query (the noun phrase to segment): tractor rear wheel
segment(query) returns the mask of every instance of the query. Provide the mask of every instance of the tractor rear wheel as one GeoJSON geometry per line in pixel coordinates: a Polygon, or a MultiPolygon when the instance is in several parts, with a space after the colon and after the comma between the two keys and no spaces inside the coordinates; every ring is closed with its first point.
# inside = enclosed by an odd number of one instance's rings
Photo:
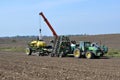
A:
{"type": "Polygon", "coordinates": [[[75,49],[73,53],[74,57],[76,58],[80,58],[81,57],[81,53],[79,49],[75,49]]]}
{"type": "Polygon", "coordinates": [[[26,53],[27,55],[31,55],[32,53],[32,49],[30,48],[26,48],[26,53]]]}
{"type": "Polygon", "coordinates": [[[94,54],[92,52],[88,51],[85,53],[85,57],[88,59],[93,59],[94,58],[94,54]]]}

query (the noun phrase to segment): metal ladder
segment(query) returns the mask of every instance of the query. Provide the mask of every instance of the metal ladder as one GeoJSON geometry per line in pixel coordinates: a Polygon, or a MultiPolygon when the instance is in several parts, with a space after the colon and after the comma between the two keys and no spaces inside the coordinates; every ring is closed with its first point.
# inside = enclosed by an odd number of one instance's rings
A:
{"type": "Polygon", "coordinates": [[[54,45],[52,53],[53,55],[58,56],[55,54],[57,54],[60,43],[60,38],[59,36],[57,40],[56,38],[54,45]]]}
{"type": "Polygon", "coordinates": [[[53,47],[53,52],[52,52],[55,56],[59,56],[60,53],[59,52],[61,47],[60,47],[63,41],[64,42],[69,42],[70,41],[68,37],[63,36],[59,36],[57,40],[55,42],[54,49],[53,47]]]}

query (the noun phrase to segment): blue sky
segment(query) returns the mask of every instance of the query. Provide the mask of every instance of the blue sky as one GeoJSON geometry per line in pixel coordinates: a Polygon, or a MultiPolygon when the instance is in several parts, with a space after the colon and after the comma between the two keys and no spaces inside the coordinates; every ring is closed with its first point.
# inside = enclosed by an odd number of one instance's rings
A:
{"type": "Polygon", "coordinates": [[[40,26],[42,27],[42,34],[44,35],[51,36],[52,34],[48,27],[41,17],[39,16],[39,12],[43,12],[53,27],[59,36],[60,35],[69,35],[74,34],[72,35],[79,34],[105,34],[120,33],[120,0],[0,0],[0,37],[7,36],[14,36],[18,35],[22,36],[29,35],[38,35],[40,26]]]}

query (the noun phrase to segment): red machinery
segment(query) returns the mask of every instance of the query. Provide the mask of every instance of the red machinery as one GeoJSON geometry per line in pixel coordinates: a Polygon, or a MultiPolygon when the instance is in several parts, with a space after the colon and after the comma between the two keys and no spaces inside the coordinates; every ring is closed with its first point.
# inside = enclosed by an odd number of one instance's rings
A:
{"type": "Polygon", "coordinates": [[[57,34],[47,19],[42,12],[38,14],[41,15],[48,26],[52,32],[54,37],[55,37],[53,45],[53,49],[50,55],[51,57],[56,56],[62,57],[66,55],[70,52],[70,41],[68,37],[62,36],[58,36],[57,34]]]}
{"type": "Polygon", "coordinates": [[[52,32],[55,38],[57,39],[58,37],[57,33],[55,31],[47,19],[42,12],[38,14],[41,15],[48,26],[52,32]]]}
{"type": "MultiPolygon", "coordinates": [[[[68,37],[62,36],[58,36],[57,34],[47,19],[42,12],[38,14],[41,15],[44,20],[52,32],[54,37],[54,41],[52,41],[53,45],[51,46],[47,46],[45,42],[39,39],[40,40],[35,40],[29,43],[28,44],[28,48],[26,50],[27,55],[31,55],[32,53],[36,53],[37,52],[39,56],[42,55],[42,56],[45,55],[50,55],[51,57],[56,56],[57,56],[61,57],[66,55],[70,50],[70,41],[68,37]]],[[[41,30],[40,28],[40,32],[41,34],[41,30]]]]}

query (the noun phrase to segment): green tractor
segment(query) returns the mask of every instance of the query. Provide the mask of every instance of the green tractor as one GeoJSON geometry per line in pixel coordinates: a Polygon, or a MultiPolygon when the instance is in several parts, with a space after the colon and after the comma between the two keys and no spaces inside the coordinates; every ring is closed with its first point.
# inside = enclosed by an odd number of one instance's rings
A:
{"type": "Polygon", "coordinates": [[[105,46],[100,46],[96,43],[87,42],[83,41],[79,41],[81,42],[75,46],[77,47],[73,47],[75,48],[73,52],[74,57],[78,58],[82,57],[86,57],[88,59],[92,59],[97,57],[97,58],[101,57],[106,53],[108,52],[108,48],[105,46]]]}
{"type": "Polygon", "coordinates": [[[35,41],[30,41],[32,42],[28,43],[28,47],[26,49],[26,53],[27,55],[31,55],[35,53],[36,53],[40,56],[49,55],[50,51],[51,53],[52,47],[53,46],[47,46],[45,42],[42,40],[33,40],[35,41]]]}

